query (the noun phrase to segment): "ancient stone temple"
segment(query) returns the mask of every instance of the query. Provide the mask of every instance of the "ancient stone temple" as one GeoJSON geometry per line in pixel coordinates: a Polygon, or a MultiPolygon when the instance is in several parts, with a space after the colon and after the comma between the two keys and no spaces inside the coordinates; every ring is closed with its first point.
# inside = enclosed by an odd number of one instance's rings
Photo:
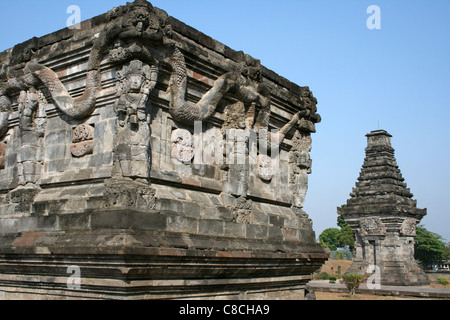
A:
{"type": "Polygon", "coordinates": [[[300,87],[262,66],[259,60],[228,47],[177,20],[144,0],[137,0],[81,23],[81,29],[67,28],[46,36],[32,39],[0,54],[0,299],[89,298],[112,299],[203,298],[304,298],[306,283],[328,257],[316,242],[311,220],[302,209],[311,170],[311,136],[320,120],[315,99],[308,87],[300,87]]]}
{"type": "Polygon", "coordinates": [[[355,273],[370,276],[370,284],[393,285],[428,285],[428,278],[416,262],[414,256],[414,241],[417,223],[426,215],[426,209],[420,209],[416,207],[417,201],[412,199],[413,195],[407,186],[397,165],[393,149],[391,145],[391,135],[382,129],[367,134],[368,144],[366,151],[366,157],[356,186],[353,190],[347,204],[338,209],[338,213],[342,216],[354,231],[355,237],[356,258],[347,273],[355,273]]]}

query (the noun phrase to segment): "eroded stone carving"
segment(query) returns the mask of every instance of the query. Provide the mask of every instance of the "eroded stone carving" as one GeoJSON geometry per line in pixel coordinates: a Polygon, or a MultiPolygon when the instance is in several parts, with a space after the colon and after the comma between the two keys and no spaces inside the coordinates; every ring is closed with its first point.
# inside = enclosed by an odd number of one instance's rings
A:
{"type": "Polygon", "coordinates": [[[149,96],[156,84],[158,76],[158,67],[155,65],[150,67],[150,66],[138,60],[134,60],[124,66],[122,70],[117,72],[118,81],[117,86],[117,96],[119,96],[119,100],[115,104],[114,108],[119,118],[118,126],[123,127],[127,124],[130,126],[137,125],[141,122],[148,122],[146,109],[149,96]]]}
{"type": "Polygon", "coordinates": [[[386,227],[379,217],[367,217],[362,219],[361,219],[359,223],[360,225],[359,233],[362,235],[382,235],[386,234],[386,227]]]}
{"type": "Polygon", "coordinates": [[[44,96],[41,91],[36,91],[33,87],[28,91],[21,91],[18,101],[19,119],[19,126],[23,135],[23,131],[33,131],[38,136],[42,137],[44,134],[45,113],[45,106],[47,103],[44,96]]]}
{"type": "Polygon", "coordinates": [[[106,183],[106,190],[104,194],[104,203],[106,208],[118,207],[135,208],[144,210],[155,209],[156,204],[155,189],[148,186],[148,184],[132,181],[112,180],[106,183]]]}
{"type": "Polygon", "coordinates": [[[304,203],[308,187],[308,175],[311,171],[312,162],[309,153],[311,150],[311,144],[312,142],[310,134],[301,132],[300,129],[295,132],[292,142],[293,146],[289,154],[290,175],[289,178],[290,188],[293,194],[293,207],[302,208],[304,203]]]}
{"type": "Polygon", "coordinates": [[[253,213],[252,215],[253,201],[249,200],[244,197],[239,197],[237,200],[237,204],[234,209],[234,216],[235,216],[234,220],[238,223],[247,224],[251,224],[253,221],[253,213]]]}
{"type": "Polygon", "coordinates": [[[0,142],[0,170],[5,169],[6,159],[6,143],[2,142],[0,142]]]}
{"type": "Polygon", "coordinates": [[[148,100],[151,92],[156,84],[158,72],[155,66],[151,67],[138,60],[134,60],[124,66],[122,70],[118,72],[119,78],[117,85],[117,94],[119,98],[114,107],[118,117],[116,128],[116,135],[114,141],[114,156],[116,169],[116,173],[124,177],[131,177],[148,179],[150,172],[150,161],[151,157],[150,142],[150,128],[149,124],[150,120],[148,100]]]}
{"type": "MultiPolygon", "coordinates": [[[[259,61],[235,51],[164,13],[143,0],[136,1],[82,23],[82,30],[65,29],[0,53],[0,135],[0,141],[7,141],[6,169],[0,173],[0,234],[7,234],[0,247],[2,259],[14,268],[19,268],[19,279],[10,283],[17,291],[39,299],[55,291],[52,279],[63,276],[65,271],[58,267],[62,262],[90,264],[92,284],[80,297],[117,298],[117,291],[124,298],[168,298],[201,294],[206,288],[188,284],[169,289],[164,279],[208,278],[213,285],[206,289],[214,299],[243,291],[245,297],[291,294],[301,299],[304,293],[298,281],[320,267],[328,256],[316,243],[310,220],[305,212],[288,207],[291,195],[287,186],[289,142],[301,115],[295,113],[306,109],[299,99],[302,88],[260,65],[259,61]],[[250,138],[260,129],[283,129],[260,148],[267,149],[267,155],[259,150],[262,182],[256,175],[258,150],[248,148],[249,138],[245,132],[234,145],[241,162],[230,164],[227,171],[220,169],[224,140],[219,127],[226,118],[225,128],[252,132],[250,138]],[[281,144],[280,157],[282,171],[271,177],[269,157],[277,152],[274,144],[281,144]],[[125,280],[137,277],[144,282],[152,280],[137,291],[125,280]],[[195,147],[207,145],[201,157],[197,148],[194,158],[191,132],[196,132],[195,147]],[[47,264],[33,263],[43,254],[51,257],[47,264]],[[198,126],[193,126],[195,120],[203,120],[201,136],[197,141],[198,126]],[[243,284],[231,293],[229,284],[237,279],[243,284]],[[243,261],[250,257],[255,267],[249,268],[243,261]],[[261,278],[282,279],[277,283],[268,283],[261,278]],[[204,155],[211,150],[212,160],[205,161],[204,155]],[[185,164],[172,163],[171,155],[185,164]],[[41,90],[48,102],[39,100],[41,90]],[[219,279],[222,284],[217,286],[213,279],[219,279]],[[101,293],[94,289],[102,285],[101,293]],[[152,172],[152,153],[155,158],[152,172]],[[21,95],[17,110],[16,100],[21,95]]],[[[56,293],[56,298],[74,297],[72,292],[63,288],[56,293]]]]}
{"type": "Polygon", "coordinates": [[[78,157],[82,157],[93,153],[94,143],[93,141],[94,137],[94,132],[95,130],[93,126],[86,124],[81,124],[74,128],[72,132],[72,137],[71,152],[73,156],[78,157]]]}
{"type": "Polygon", "coordinates": [[[29,92],[22,91],[19,100],[19,114],[20,112],[19,124],[22,130],[31,130],[33,126],[33,116],[35,115],[39,105],[38,97],[34,90],[29,92]]]}
{"type": "Polygon", "coordinates": [[[264,155],[259,155],[258,157],[258,161],[257,168],[258,168],[257,172],[257,176],[261,179],[265,181],[269,181],[273,179],[274,171],[272,165],[272,160],[270,156],[264,155]]]}
{"type": "Polygon", "coordinates": [[[216,80],[212,88],[201,98],[199,102],[195,103],[186,100],[186,93],[188,80],[185,59],[179,48],[175,48],[172,56],[167,59],[173,70],[168,88],[168,92],[170,95],[170,100],[169,111],[173,118],[179,122],[191,124],[197,121],[203,121],[212,116],[224,94],[227,93],[234,84],[235,73],[229,72],[223,75],[216,80]]]}
{"type": "Polygon", "coordinates": [[[38,193],[40,189],[33,186],[27,187],[19,187],[9,193],[9,202],[14,206],[17,212],[26,213],[32,213],[33,209],[34,200],[38,193]]]}
{"type": "Polygon", "coordinates": [[[405,218],[400,228],[400,233],[401,235],[405,235],[416,236],[416,226],[417,222],[416,219],[410,218],[405,218]]]}
{"type": "Polygon", "coordinates": [[[137,57],[154,61],[153,53],[141,43],[152,44],[162,44],[164,35],[170,32],[170,26],[166,25],[167,15],[161,11],[156,9],[148,2],[139,0],[111,10],[108,15],[109,22],[98,37],[94,41],[93,47],[90,54],[87,68],[86,85],[84,93],[79,97],[73,99],[56,73],[48,67],[33,60],[27,63],[23,70],[23,75],[13,77],[0,83],[0,134],[4,129],[5,118],[11,103],[8,97],[9,93],[18,90],[23,90],[43,84],[47,89],[60,111],[71,119],[82,120],[90,116],[95,109],[96,98],[101,86],[100,65],[104,55],[112,49],[110,57],[114,62],[121,62],[137,57]]]}
{"type": "Polygon", "coordinates": [[[194,142],[192,134],[188,130],[182,129],[177,129],[172,132],[171,140],[172,144],[172,149],[171,154],[172,158],[177,160],[181,162],[189,162],[193,159],[195,151],[194,146],[194,142]]]}
{"type": "Polygon", "coordinates": [[[39,91],[31,88],[27,91],[21,91],[20,95],[18,99],[20,145],[18,149],[17,166],[17,171],[20,185],[25,186],[31,183],[30,187],[38,188],[36,184],[39,182],[43,161],[43,148],[44,126],[46,121],[45,108],[47,104],[44,95],[39,91]]]}
{"type": "Polygon", "coordinates": [[[5,137],[3,136],[7,133],[8,129],[9,122],[8,122],[11,111],[11,103],[10,99],[6,96],[0,96],[0,138],[5,137]]]}

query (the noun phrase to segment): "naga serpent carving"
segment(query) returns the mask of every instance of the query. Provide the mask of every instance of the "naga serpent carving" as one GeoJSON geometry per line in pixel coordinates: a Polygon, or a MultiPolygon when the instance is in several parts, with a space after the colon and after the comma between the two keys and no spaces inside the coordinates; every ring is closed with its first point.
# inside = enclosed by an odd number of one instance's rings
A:
{"type": "MultiPolygon", "coordinates": [[[[0,75],[0,100],[0,137],[8,131],[8,120],[11,110],[11,100],[9,95],[14,92],[27,89],[43,84],[48,90],[56,105],[62,113],[75,120],[83,120],[90,116],[95,109],[96,98],[101,86],[101,75],[100,68],[101,62],[111,47],[118,39],[124,43],[139,41],[149,45],[161,45],[165,34],[170,32],[170,27],[166,24],[168,15],[143,0],[137,0],[132,3],[111,10],[108,14],[109,22],[94,42],[89,58],[87,69],[86,87],[84,93],[78,98],[73,99],[55,72],[51,69],[35,61],[28,62],[22,70],[22,75],[8,78],[5,66],[3,66],[0,75]]],[[[143,53],[135,50],[136,46],[130,43],[127,53],[123,58],[129,60],[135,56],[147,59],[153,59],[148,50],[143,53]]],[[[124,62],[117,60],[113,62],[124,62]]]]}
{"type": "Polygon", "coordinates": [[[72,98],[63,84],[59,79],[55,72],[49,68],[35,62],[30,62],[25,68],[25,72],[32,74],[40,80],[47,88],[59,110],[69,117],[76,120],[81,120],[91,115],[95,108],[96,97],[100,87],[100,73],[98,69],[90,71],[88,71],[87,76],[86,88],[82,96],[78,98],[72,98]]]}
{"type": "MultiPolygon", "coordinates": [[[[28,62],[22,70],[22,75],[8,79],[6,70],[3,65],[0,76],[3,80],[0,84],[0,137],[5,134],[8,129],[8,120],[11,110],[11,103],[10,94],[22,90],[27,90],[31,87],[36,87],[42,84],[46,87],[55,104],[60,111],[71,119],[78,120],[83,120],[87,118],[95,111],[98,92],[101,88],[101,62],[108,53],[111,62],[121,64],[136,59],[147,62],[151,65],[157,65],[162,61],[167,62],[173,69],[168,88],[170,96],[169,111],[174,119],[181,122],[191,124],[196,121],[203,121],[212,116],[222,98],[227,92],[231,92],[240,100],[247,104],[257,104],[262,108],[256,120],[255,128],[267,128],[270,115],[270,91],[260,82],[261,74],[259,63],[246,56],[246,61],[242,61],[236,70],[229,71],[218,78],[210,90],[196,103],[186,100],[187,85],[188,81],[185,59],[180,50],[173,44],[169,44],[164,40],[172,33],[167,14],[143,0],[137,0],[132,3],[114,9],[109,12],[109,21],[98,37],[94,40],[87,67],[86,86],[82,96],[75,98],[71,96],[55,72],[48,67],[35,61],[28,62]]],[[[279,133],[280,143],[286,133],[296,121],[295,120],[279,133]]]]}
{"type": "Polygon", "coordinates": [[[178,48],[175,48],[172,56],[166,59],[173,69],[168,88],[168,92],[170,96],[169,112],[175,120],[186,123],[192,123],[196,121],[203,121],[209,118],[215,111],[222,97],[234,86],[236,75],[232,72],[226,73],[217,79],[211,89],[196,103],[186,101],[186,93],[188,80],[185,59],[183,55],[178,48]]]}

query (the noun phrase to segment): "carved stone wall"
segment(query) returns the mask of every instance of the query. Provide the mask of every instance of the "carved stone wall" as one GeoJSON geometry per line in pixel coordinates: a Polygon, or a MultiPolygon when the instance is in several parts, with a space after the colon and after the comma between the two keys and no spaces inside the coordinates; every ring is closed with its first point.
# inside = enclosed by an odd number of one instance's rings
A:
{"type": "Polygon", "coordinates": [[[312,272],[319,268],[328,255],[316,242],[311,220],[302,209],[311,167],[311,136],[320,120],[315,99],[308,87],[298,86],[262,66],[257,59],[233,50],[175,19],[143,0],[137,0],[82,23],[80,30],[65,29],[21,44],[0,54],[0,256],[10,267],[0,267],[0,288],[14,298],[24,286],[34,296],[53,294],[63,297],[140,298],[196,297],[238,295],[244,292],[293,292],[301,297],[312,272]],[[79,265],[86,280],[80,292],[52,280],[67,277],[65,265],[79,265]],[[26,280],[29,274],[41,274],[39,286],[26,280]],[[18,275],[11,281],[11,269],[18,275]],[[176,281],[182,281],[184,285],[173,286],[176,281]]]}

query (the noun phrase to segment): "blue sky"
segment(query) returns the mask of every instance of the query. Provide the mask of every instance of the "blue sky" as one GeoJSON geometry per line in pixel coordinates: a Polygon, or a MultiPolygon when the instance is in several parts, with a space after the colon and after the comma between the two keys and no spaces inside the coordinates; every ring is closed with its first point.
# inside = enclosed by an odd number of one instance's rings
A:
{"type": "MultiPolygon", "coordinates": [[[[260,60],[264,66],[302,86],[309,86],[319,101],[318,108],[323,120],[317,127],[317,133],[313,135],[313,172],[304,209],[312,218],[317,237],[325,228],[336,227],[336,207],[345,204],[358,176],[364,159],[367,133],[378,128],[386,130],[393,135],[392,141],[399,167],[420,208],[428,208],[428,215],[421,221],[429,230],[439,234],[450,242],[450,125],[450,1],[446,0],[369,0],[281,0],[277,1],[259,0],[153,0],[152,4],[178,19],[236,50],[241,50],[260,60]],[[366,11],[371,4],[381,8],[381,30],[369,30],[365,24],[370,15],[366,11]]],[[[35,36],[39,37],[63,28],[70,15],[65,12],[72,3],[80,7],[83,21],[127,2],[118,0],[20,1],[2,0],[0,26],[0,52],[35,36]]]]}

